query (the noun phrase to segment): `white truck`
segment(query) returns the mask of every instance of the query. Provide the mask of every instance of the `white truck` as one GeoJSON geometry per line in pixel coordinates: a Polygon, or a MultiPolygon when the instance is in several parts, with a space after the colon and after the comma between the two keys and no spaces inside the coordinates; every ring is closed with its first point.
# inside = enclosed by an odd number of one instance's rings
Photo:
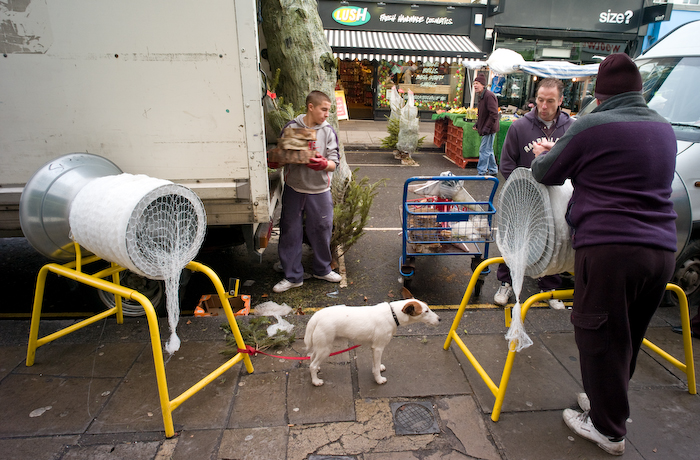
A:
{"type": "Polygon", "coordinates": [[[676,179],[673,184],[672,198],[678,217],[676,224],[678,236],[677,266],[673,281],[683,288],[690,304],[694,305],[700,303],[700,88],[698,84],[700,80],[700,20],[682,25],[668,34],[638,57],[636,61],[643,79],[643,92],[649,106],[659,112],[672,124],[676,137],[678,148],[676,160],[676,179]]]}
{"type": "Polygon", "coordinates": [[[262,98],[264,91],[260,70],[256,0],[206,0],[199,2],[172,0],[101,2],[86,0],[27,0],[23,2],[0,2],[0,83],[0,237],[21,236],[19,205],[23,187],[39,168],[64,154],[86,152],[104,157],[126,172],[170,180],[191,188],[204,202],[210,235],[222,230],[230,242],[246,242],[253,253],[260,254],[265,246],[281,188],[280,180],[270,181],[268,174],[262,98]]]}

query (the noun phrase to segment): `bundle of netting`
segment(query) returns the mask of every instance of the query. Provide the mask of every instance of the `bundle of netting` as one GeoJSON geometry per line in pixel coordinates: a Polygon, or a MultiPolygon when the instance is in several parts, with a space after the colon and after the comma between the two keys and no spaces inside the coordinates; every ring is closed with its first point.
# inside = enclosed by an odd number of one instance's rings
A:
{"type": "Polygon", "coordinates": [[[518,168],[509,176],[500,193],[496,220],[498,229],[496,242],[500,252],[510,270],[516,302],[512,312],[511,325],[506,336],[511,348],[520,351],[533,343],[525,331],[521,316],[520,295],[525,275],[535,278],[572,271],[574,266],[574,251],[571,247],[569,227],[565,218],[568,202],[574,190],[569,180],[563,186],[545,186],[537,182],[528,168],[518,168]]]}
{"type": "Polygon", "coordinates": [[[165,347],[166,351],[171,354],[179,349],[180,340],[176,332],[180,312],[178,295],[180,274],[186,265],[194,259],[202,244],[206,227],[206,215],[201,201],[197,195],[189,189],[171,182],[142,175],[121,174],[94,179],[82,188],[71,203],[69,218],[72,239],[86,249],[105,260],[116,263],[140,275],[151,279],[164,280],[166,287],[166,302],[171,335],[165,347]]]}

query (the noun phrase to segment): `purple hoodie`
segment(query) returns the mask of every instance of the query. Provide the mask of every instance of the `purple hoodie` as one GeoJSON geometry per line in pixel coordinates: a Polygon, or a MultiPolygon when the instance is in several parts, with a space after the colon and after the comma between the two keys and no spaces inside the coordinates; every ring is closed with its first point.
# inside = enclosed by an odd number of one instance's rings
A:
{"type": "Polygon", "coordinates": [[[535,143],[545,140],[556,142],[568,129],[574,120],[565,113],[560,111],[552,128],[548,129],[537,117],[537,109],[534,109],[521,118],[515,121],[509,128],[502,148],[499,165],[499,169],[502,175],[507,179],[515,168],[520,167],[529,168],[535,156],[531,149],[535,143]]]}

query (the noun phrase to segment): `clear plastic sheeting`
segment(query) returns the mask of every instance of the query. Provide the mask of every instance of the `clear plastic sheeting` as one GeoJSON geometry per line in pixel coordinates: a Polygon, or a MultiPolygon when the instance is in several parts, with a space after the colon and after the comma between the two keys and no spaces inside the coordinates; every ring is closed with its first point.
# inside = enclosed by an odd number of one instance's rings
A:
{"type": "Polygon", "coordinates": [[[565,219],[567,205],[574,188],[569,181],[561,186],[548,187],[536,182],[529,168],[517,168],[510,176],[504,185],[499,198],[497,221],[498,230],[496,240],[500,252],[510,269],[516,301],[512,314],[512,322],[506,338],[517,352],[533,344],[526,333],[520,317],[520,297],[524,276],[539,277],[574,270],[574,252],[571,247],[569,227],[565,219]]]}
{"type": "Polygon", "coordinates": [[[400,114],[400,128],[396,145],[398,150],[412,155],[417,149],[420,136],[419,129],[420,121],[418,117],[418,109],[415,105],[414,94],[409,89],[407,100],[401,109],[400,114]]]}
{"type": "Polygon", "coordinates": [[[171,182],[142,175],[121,174],[94,179],[80,190],[71,204],[69,219],[72,239],[82,246],[105,260],[117,263],[133,272],[151,279],[165,280],[168,317],[171,333],[166,349],[171,354],[179,349],[180,341],[176,334],[176,329],[179,318],[179,280],[181,271],[197,254],[202,244],[206,227],[206,216],[203,205],[197,195],[189,189],[171,182]]]}

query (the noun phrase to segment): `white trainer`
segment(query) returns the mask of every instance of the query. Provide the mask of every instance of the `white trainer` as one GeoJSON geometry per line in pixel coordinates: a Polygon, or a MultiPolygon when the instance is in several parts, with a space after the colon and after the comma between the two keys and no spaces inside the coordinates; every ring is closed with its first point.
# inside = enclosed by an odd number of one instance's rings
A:
{"type": "Polygon", "coordinates": [[[293,288],[299,287],[303,285],[303,281],[298,283],[293,283],[287,280],[288,279],[284,279],[279,282],[273,287],[273,292],[277,293],[281,293],[293,288]]]}
{"type": "Polygon", "coordinates": [[[625,442],[624,438],[618,441],[613,440],[599,432],[595,427],[592,422],[587,411],[580,413],[572,409],[565,409],[563,412],[563,419],[567,426],[574,432],[580,436],[594,443],[611,455],[623,455],[625,448],[625,442]]]}
{"type": "Polygon", "coordinates": [[[550,308],[557,310],[562,310],[566,309],[565,304],[559,299],[548,299],[548,304],[550,308]]]}
{"type": "Polygon", "coordinates": [[[577,398],[578,404],[582,411],[586,412],[590,410],[591,408],[590,400],[585,392],[577,394],[577,398]]]}
{"type": "Polygon", "coordinates": [[[513,294],[513,289],[509,283],[502,283],[498,290],[494,296],[494,304],[501,306],[506,306],[513,294]]]}
{"type": "MultiPolygon", "coordinates": [[[[552,298],[551,299],[547,299],[547,302],[550,308],[557,310],[562,310],[566,309],[565,305],[564,304],[560,299],[556,299],[552,298]]],[[[541,293],[546,291],[540,291],[541,293]]]]}
{"type": "Polygon", "coordinates": [[[315,278],[325,280],[329,282],[337,283],[341,281],[342,278],[341,275],[333,271],[331,271],[327,274],[322,276],[320,275],[313,275],[315,278]]]}

